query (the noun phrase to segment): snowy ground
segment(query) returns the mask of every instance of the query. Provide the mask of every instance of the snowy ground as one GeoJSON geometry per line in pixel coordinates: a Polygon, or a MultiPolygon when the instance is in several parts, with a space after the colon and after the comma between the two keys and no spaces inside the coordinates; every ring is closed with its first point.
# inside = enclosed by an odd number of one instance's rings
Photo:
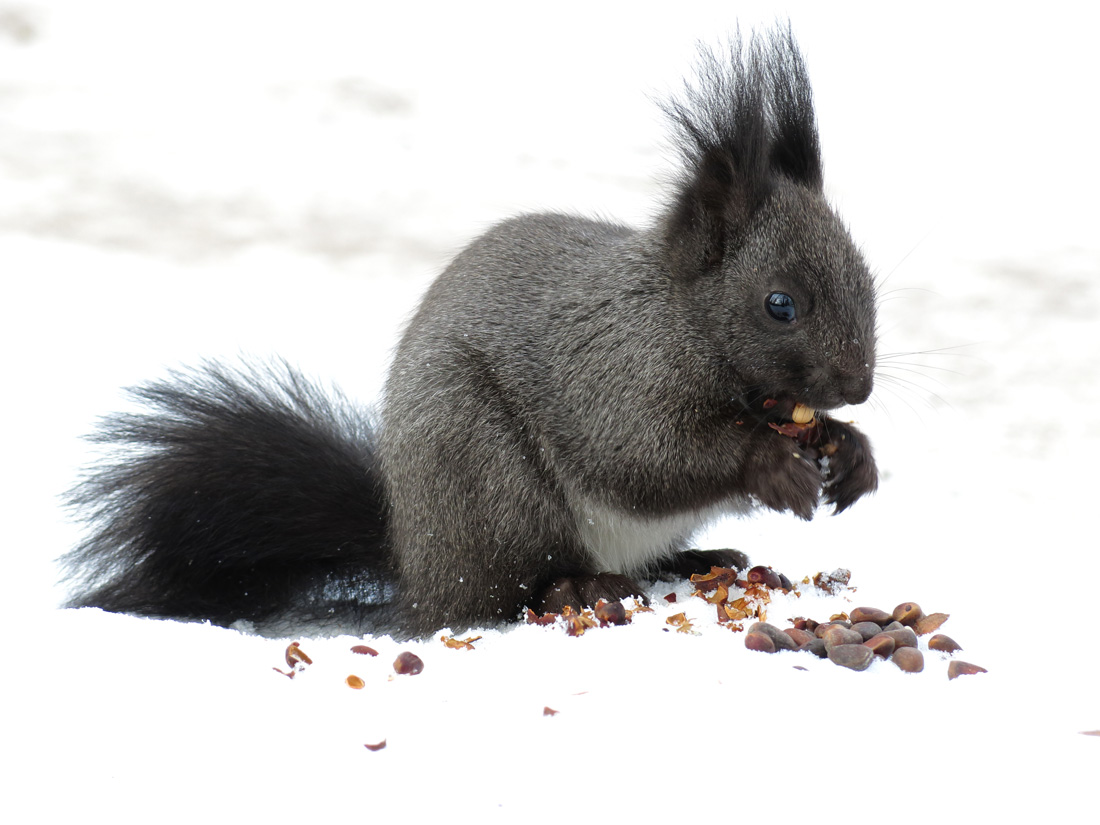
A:
{"type": "Polygon", "coordinates": [[[1100,729],[1095,632],[1100,576],[1092,462],[1100,447],[1100,211],[1097,206],[1095,11],[1053,2],[1026,16],[999,4],[903,7],[682,2],[650,13],[636,4],[561,3],[529,13],[520,6],[249,2],[167,4],[0,1],[0,341],[3,353],[5,710],[4,804],[18,822],[58,822],[108,810],[116,822],[261,821],[282,815],[322,822],[342,817],[531,822],[745,819],[824,822],[935,816],[937,821],[1080,822],[1094,815],[1100,738],[1080,733],[1100,729]],[[930,654],[924,673],[907,676],[886,662],[856,674],[801,654],[753,654],[681,586],[679,604],[620,627],[568,639],[557,627],[486,631],[473,652],[372,638],[377,660],[350,654],[351,638],[300,640],[315,663],[292,681],[276,674],[286,643],[207,626],[60,610],[54,561],[79,535],[57,504],[88,455],[79,437],[122,400],[117,389],[207,357],[280,355],[364,400],[376,396],[401,322],[434,272],[467,240],[497,219],[524,209],[568,209],[642,223],[653,213],[668,162],[653,96],[673,87],[691,62],[694,41],[790,14],[816,85],[830,194],[884,281],[882,375],[872,403],[851,413],[874,441],[884,477],[879,494],[840,517],[803,524],[775,515],[717,525],[700,543],[741,548],[795,578],[840,566],[851,568],[857,593],[772,604],[772,620],[913,600],[952,616],[944,628],[987,673],[948,681],[945,660],[930,654]],[[388,679],[398,649],[415,649],[427,664],[422,674],[388,679]],[[665,616],[683,609],[698,617],[695,636],[666,631],[665,616]],[[350,672],[366,680],[360,692],[344,686],[350,672]]]}

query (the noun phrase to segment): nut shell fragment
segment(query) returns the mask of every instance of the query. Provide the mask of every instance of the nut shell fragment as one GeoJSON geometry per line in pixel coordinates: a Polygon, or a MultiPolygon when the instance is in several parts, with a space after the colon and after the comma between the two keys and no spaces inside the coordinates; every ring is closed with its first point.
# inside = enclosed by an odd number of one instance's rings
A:
{"type": "Polygon", "coordinates": [[[943,613],[933,613],[922,617],[916,621],[913,627],[915,631],[918,635],[926,635],[935,631],[949,618],[949,614],[943,613]]]}
{"type": "Polygon", "coordinates": [[[289,667],[293,668],[300,663],[304,665],[312,664],[312,660],[305,652],[301,650],[299,642],[293,642],[286,648],[285,657],[287,663],[289,667]]]}
{"type": "Polygon", "coordinates": [[[928,644],[929,649],[941,652],[952,653],[962,650],[961,646],[950,637],[944,634],[936,634],[929,639],[928,644]]]}
{"type": "Polygon", "coordinates": [[[952,660],[948,666],[948,679],[954,679],[962,675],[971,675],[988,672],[985,668],[959,660],[952,660]]]}

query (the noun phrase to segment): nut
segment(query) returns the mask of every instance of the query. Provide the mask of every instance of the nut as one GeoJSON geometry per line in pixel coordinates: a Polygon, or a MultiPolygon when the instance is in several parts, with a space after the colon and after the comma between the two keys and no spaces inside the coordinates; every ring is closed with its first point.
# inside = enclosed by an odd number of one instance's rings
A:
{"type": "Polygon", "coordinates": [[[424,667],[422,659],[415,654],[409,651],[404,651],[398,655],[392,666],[397,674],[414,675],[421,673],[424,667]]]}
{"type": "Polygon", "coordinates": [[[924,666],[924,659],[923,655],[919,649],[912,647],[901,647],[896,650],[890,659],[898,668],[905,672],[912,673],[918,673],[922,671],[924,666]]]}

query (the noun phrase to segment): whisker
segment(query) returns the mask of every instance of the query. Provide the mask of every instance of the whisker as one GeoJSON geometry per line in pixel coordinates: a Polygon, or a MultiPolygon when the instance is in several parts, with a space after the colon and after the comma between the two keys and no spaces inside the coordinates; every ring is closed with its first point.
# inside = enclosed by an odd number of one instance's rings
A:
{"type": "Polygon", "coordinates": [[[876,278],[876,289],[885,284],[901,267],[916,250],[925,243],[931,234],[938,229],[939,221],[935,221],[925,233],[905,254],[890,270],[881,280],[876,278]]]}

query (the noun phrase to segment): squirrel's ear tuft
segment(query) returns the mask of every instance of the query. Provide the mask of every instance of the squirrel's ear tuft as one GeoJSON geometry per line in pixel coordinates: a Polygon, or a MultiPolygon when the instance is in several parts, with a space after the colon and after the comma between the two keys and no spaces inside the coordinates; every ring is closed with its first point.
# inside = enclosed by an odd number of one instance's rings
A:
{"type": "Polygon", "coordinates": [[[663,229],[673,271],[693,273],[720,263],[728,244],[736,242],[738,232],[772,191],[778,176],[820,191],[822,184],[820,150],[811,90],[804,63],[789,27],[766,36],[754,35],[746,46],[738,32],[731,40],[723,58],[701,47],[696,81],[687,83],[682,94],[661,105],[672,124],[675,144],[684,161],[683,172],[663,229]]]}
{"type": "Polygon", "coordinates": [[[803,58],[788,25],[786,30],[771,32],[766,61],[771,99],[771,141],[769,166],[772,170],[819,192],[823,187],[822,161],[811,86],[803,58]]]}

